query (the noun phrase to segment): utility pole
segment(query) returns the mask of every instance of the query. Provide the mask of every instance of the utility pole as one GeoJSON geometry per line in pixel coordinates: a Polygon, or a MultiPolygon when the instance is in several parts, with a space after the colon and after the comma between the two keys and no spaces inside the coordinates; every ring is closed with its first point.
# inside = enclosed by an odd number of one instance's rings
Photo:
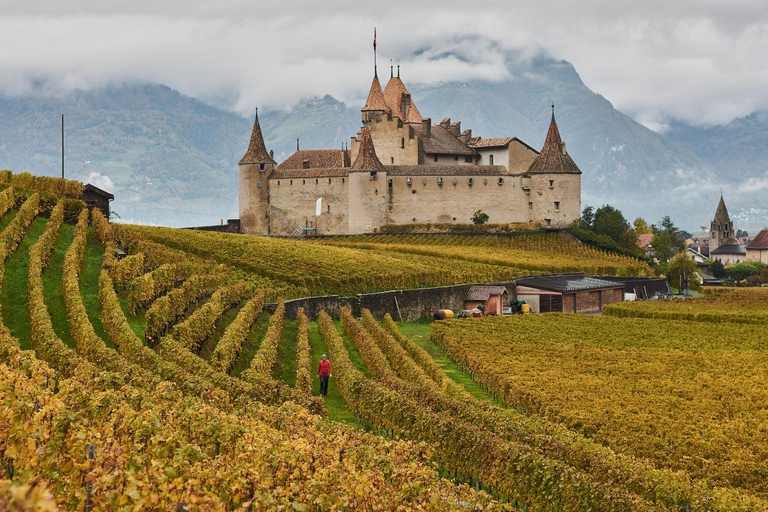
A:
{"type": "Polygon", "coordinates": [[[61,169],[62,174],[61,176],[63,180],[65,175],[64,172],[64,114],[62,114],[61,117],[61,169]]]}

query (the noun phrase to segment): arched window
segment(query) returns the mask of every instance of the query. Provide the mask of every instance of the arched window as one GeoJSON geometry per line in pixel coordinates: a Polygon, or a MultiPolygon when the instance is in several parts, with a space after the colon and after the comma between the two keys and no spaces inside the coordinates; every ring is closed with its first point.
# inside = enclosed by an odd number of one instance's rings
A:
{"type": "Polygon", "coordinates": [[[493,155],[489,155],[489,165],[494,165],[494,162],[493,155]]]}

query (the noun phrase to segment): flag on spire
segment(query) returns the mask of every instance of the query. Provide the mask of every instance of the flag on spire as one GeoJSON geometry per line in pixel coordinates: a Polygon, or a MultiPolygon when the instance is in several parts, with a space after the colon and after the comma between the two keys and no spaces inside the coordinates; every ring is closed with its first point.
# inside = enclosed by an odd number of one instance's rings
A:
{"type": "Polygon", "coordinates": [[[376,27],[374,27],[374,38],[373,42],[374,58],[374,76],[377,77],[377,73],[376,56],[376,27]]]}
{"type": "Polygon", "coordinates": [[[376,28],[374,28],[374,32],[373,49],[375,53],[376,51],[376,28]]]}

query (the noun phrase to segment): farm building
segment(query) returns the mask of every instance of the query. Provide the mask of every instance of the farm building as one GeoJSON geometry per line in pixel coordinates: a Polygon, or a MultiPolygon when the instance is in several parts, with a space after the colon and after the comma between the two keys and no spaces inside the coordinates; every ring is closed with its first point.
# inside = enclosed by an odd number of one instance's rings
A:
{"type": "Polygon", "coordinates": [[[464,301],[464,309],[469,310],[474,309],[483,304],[486,308],[484,312],[485,315],[501,315],[505,296],[508,292],[505,286],[472,285],[464,301]]]}
{"type": "Polygon", "coordinates": [[[108,220],[110,213],[110,201],[114,200],[114,195],[90,184],[86,184],[83,189],[82,195],[81,199],[86,203],[89,209],[98,208],[105,216],[108,220]]]}
{"type": "Polygon", "coordinates": [[[559,275],[524,278],[516,280],[516,290],[517,300],[523,300],[530,305],[531,312],[553,312],[586,313],[599,312],[604,305],[623,301],[624,289],[624,284],[604,279],[584,276],[583,274],[565,274],[559,275]]]}

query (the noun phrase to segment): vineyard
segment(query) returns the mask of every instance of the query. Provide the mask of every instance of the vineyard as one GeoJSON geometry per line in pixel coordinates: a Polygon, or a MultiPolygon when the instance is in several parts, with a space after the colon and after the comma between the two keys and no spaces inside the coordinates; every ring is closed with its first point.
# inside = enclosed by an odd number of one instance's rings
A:
{"type": "Polygon", "coordinates": [[[768,325],[768,288],[750,288],[732,289],[724,288],[722,289],[713,289],[701,296],[684,300],[666,301],[630,302],[609,305],[604,310],[605,314],[622,317],[653,318],[675,320],[685,320],[718,323],[735,323],[768,325]]]}
{"type": "Polygon", "coordinates": [[[768,511],[766,481],[766,399],[764,326],[567,315],[547,315],[433,323],[433,338],[407,335],[407,326],[364,310],[360,319],[344,308],[337,320],[321,311],[316,322],[299,310],[296,320],[288,320],[284,299],[322,293],[345,293],[505,279],[549,268],[644,275],[648,270],[635,260],[604,254],[555,235],[467,237],[470,257],[463,256],[455,238],[394,236],[298,241],[113,224],[74,198],[76,184],[0,174],[0,307],[0,510],[404,510],[768,511]],[[328,397],[320,398],[316,367],[323,352],[334,364],[328,397]]]}

